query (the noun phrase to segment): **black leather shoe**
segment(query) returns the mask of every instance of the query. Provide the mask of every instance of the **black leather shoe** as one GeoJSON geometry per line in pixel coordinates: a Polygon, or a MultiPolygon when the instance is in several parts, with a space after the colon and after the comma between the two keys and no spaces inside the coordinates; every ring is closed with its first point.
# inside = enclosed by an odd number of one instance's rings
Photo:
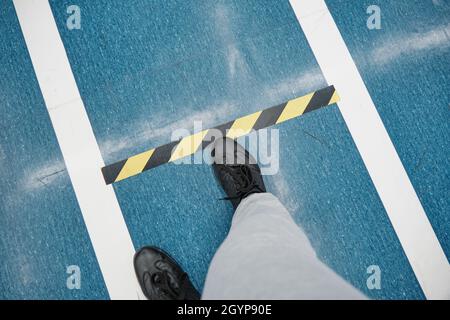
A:
{"type": "Polygon", "coordinates": [[[200,295],[191,282],[188,276],[178,264],[169,255],[159,248],[147,246],[141,249],[134,255],[134,267],[140,285],[145,296],[150,300],[200,300],[200,295]]]}
{"type": "Polygon", "coordinates": [[[259,166],[254,158],[250,155],[248,151],[235,141],[229,138],[217,139],[211,154],[214,158],[213,169],[215,174],[219,182],[227,195],[226,200],[230,200],[235,210],[242,200],[251,194],[266,192],[264,183],[259,166]]]}

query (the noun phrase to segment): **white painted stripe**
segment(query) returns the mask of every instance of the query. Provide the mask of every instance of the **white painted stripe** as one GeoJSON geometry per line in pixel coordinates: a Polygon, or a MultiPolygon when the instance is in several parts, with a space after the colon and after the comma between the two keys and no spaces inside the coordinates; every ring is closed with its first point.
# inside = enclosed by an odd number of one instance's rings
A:
{"type": "Polygon", "coordinates": [[[441,299],[450,298],[450,267],[445,255],[395,149],[364,83],[336,25],[326,5],[324,0],[290,0],[292,7],[314,53],[320,67],[328,83],[334,85],[341,98],[338,105],[388,215],[408,259],[427,299],[441,299]]]}
{"type": "Polygon", "coordinates": [[[14,4],[33,65],[67,168],[103,277],[111,299],[137,299],[143,296],[135,276],[132,260],[135,251],[112,186],[106,186],[101,173],[101,168],[104,164],[80,95],[61,39],[50,7],[47,0],[14,0],[14,4]]]}

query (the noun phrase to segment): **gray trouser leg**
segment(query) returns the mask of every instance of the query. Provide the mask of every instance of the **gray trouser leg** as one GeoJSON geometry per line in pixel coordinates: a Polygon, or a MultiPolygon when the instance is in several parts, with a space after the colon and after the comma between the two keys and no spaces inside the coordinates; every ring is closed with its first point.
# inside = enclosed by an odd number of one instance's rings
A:
{"type": "Polygon", "coordinates": [[[366,297],[318,259],[315,252],[305,234],[295,223],[285,208],[274,195],[268,193],[252,194],[242,201],[235,213],[229,234],[216,253],[210,265],[203,293],[202,299],[363,299],[366,297]]]}

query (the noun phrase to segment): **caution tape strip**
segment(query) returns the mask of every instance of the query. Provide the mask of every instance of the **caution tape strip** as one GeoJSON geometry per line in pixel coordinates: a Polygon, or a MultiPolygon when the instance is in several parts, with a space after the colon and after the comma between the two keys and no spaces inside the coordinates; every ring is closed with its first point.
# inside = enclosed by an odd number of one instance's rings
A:
{"type": "Polygon", "coordinates": [[[103,167],[102,171],[106,184],[114,183],[136,175],[165,163],[172,162],[195,153],[213,142],[219,132],[224,136],[234,139],[247,134],[253,130],[257,130],[275,125],[328,105],[338,102],[339,97],[333,85],[276,106],[248,115],[210,129],[204,130],[176,141],[160,146],[107,166],[103,167]]]}

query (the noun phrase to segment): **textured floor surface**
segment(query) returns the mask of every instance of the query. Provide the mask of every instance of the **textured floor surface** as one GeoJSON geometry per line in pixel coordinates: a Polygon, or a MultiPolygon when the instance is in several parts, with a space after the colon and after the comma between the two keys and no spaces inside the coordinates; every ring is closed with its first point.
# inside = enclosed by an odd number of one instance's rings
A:
{"type": "MultiPolygon", "coordinates": [[[[202,120],[205,129],[328,86],[288,1],[251,0],[193,1],[170,0],[166,1],[99,1],[77,0],[82,13],[82,30],[68,30],[66,8],[73,2],[51,0],[50,4],[104,161],[109,164],[169,141],[172,130],[181,127],[192,130],[193,120],[202,120]]],[[[0,298],[66,298],[109,298],[34,72],[12,3],[1,0],[0,10],[0,199],[0,298]],[[67,265],[78,265],[83,271],[83,287],[79,290],[67,290],[67,265]]],[[[382,10],[382,30],[369,30],[366,26],[368,1],[326,0],[327,4],[358,68],[447,257],[450,253],[450,158],[450,115],[449,111],[450,73],[450,5],[448,1],[376,1],[382,10]]],[[[337,106],[333,106],[280,125],[280,169],[278,174],[266,177],[267,188],[278,196],[308,235],[320,258],[369,297],[385,299],[424,298],[423,294],[337,106]],[[380,265],[383,277],[381,290],[368,290],[366,268],[371,265],[380,265]]],[[[190,275],[198,289],[202,289],[210,260],[227,233],[233,211],[231,205],[218,199],[223,196],[209,166],[205,164],[188,166],[166,165],[113,185],[135,248],[148,244],[160,246],[175,256],[190,275]]]]}

